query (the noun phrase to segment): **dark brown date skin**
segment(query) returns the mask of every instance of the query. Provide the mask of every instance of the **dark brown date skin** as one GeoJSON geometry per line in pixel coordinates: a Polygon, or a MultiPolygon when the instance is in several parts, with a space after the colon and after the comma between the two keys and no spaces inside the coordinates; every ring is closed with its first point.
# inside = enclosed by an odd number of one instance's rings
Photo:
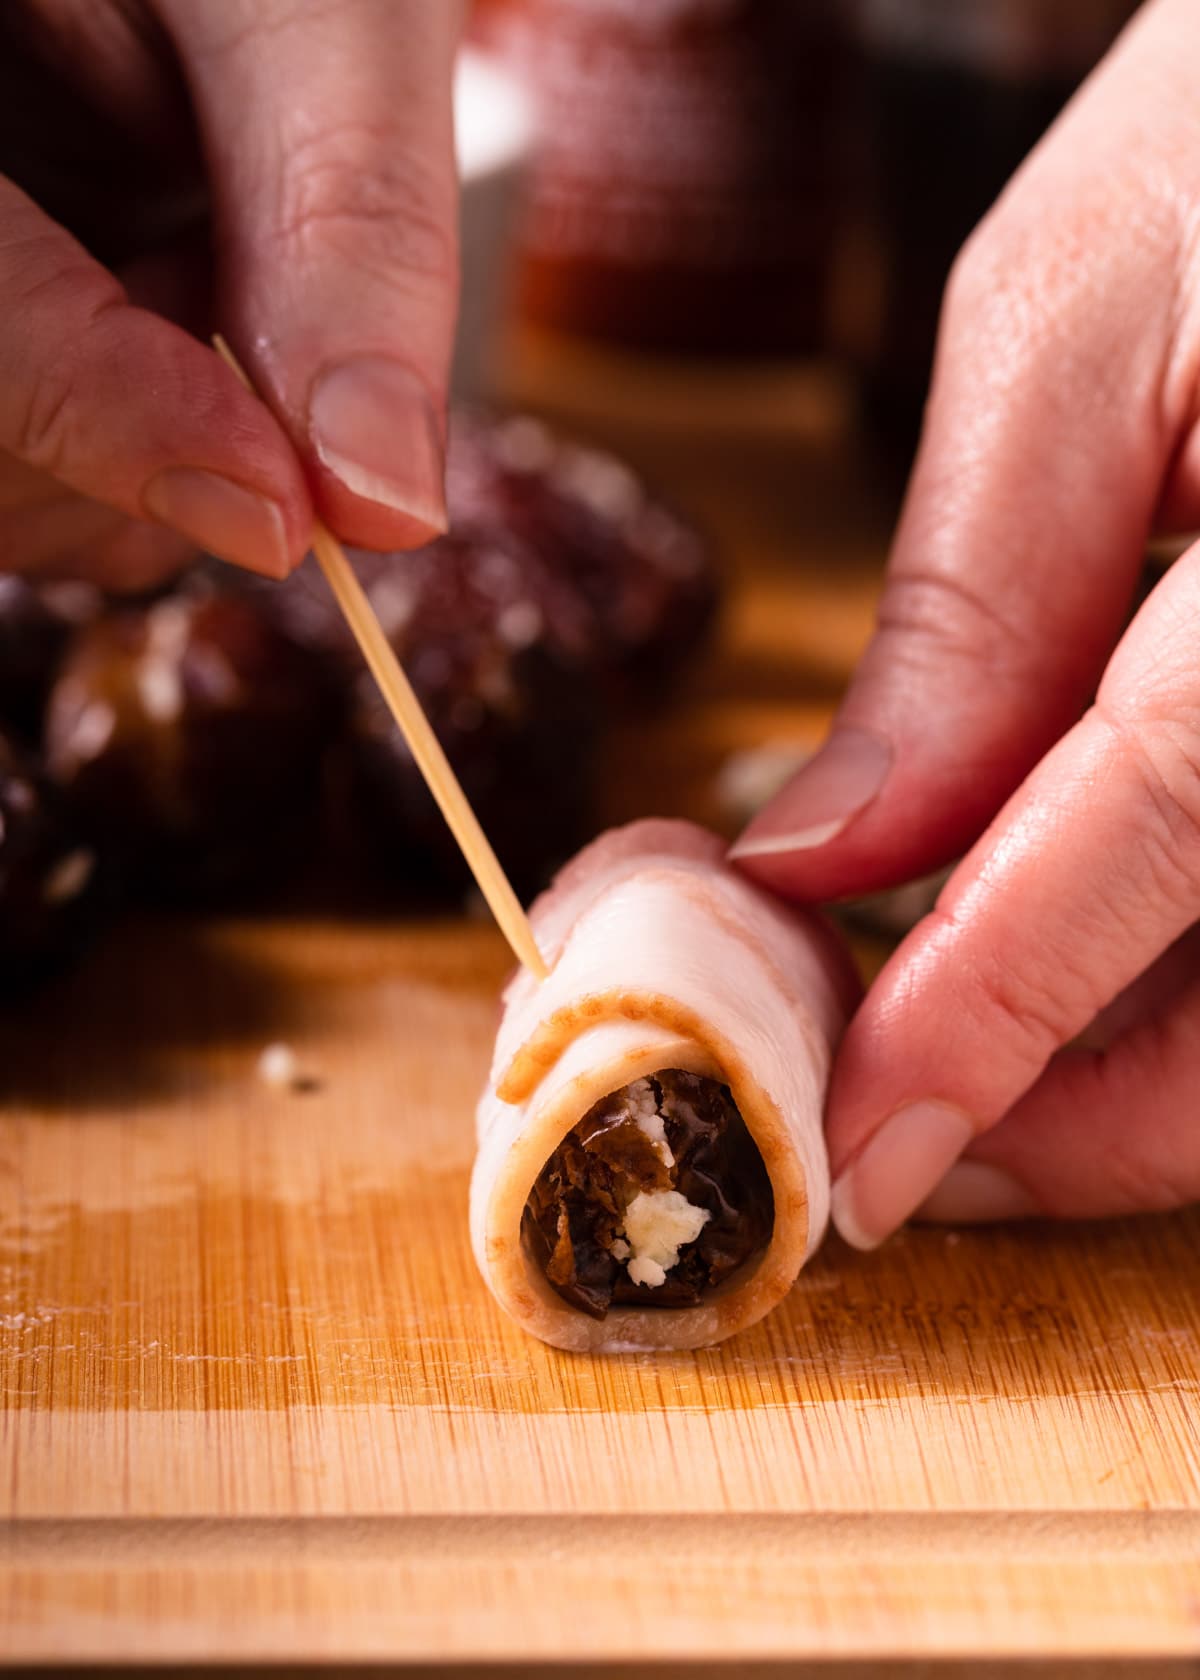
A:
{"type": "Polygon", "coordinates": [[[78,952],[98,923],[105,896],[97,853],[80,839],[62,807],[61,798],[29,756],[10,738],[0,733],[0,996],[15,997],[41,981],[78,952]]]}
{"type": "MultiPolygon", "coordinates": [[[[637,475],[612,454],[564,439],[540,421],[524,414],[500,417],[465,409],[452,414],[446,463],[450,535],[413,554],[354,553],[356,574],[383,612],[391,600],[407,611],[416,593],[438,588],[442,556],[452,556],[447,575],[460,580],[463,568],[452,558],[466,545],[480,552],[474,570],[487,597],[483,555],[495,549],[526,576],[519,585],[502,576],[490,589],[496,609],[530,600],[541,615],[537,638],[599,685],[607,702],[620,702],[667,685],[702,641],[710,625],[718,597],[715,568],[708,546],[697,530],[650,493],[637,475]],[[428,567],[419,561],[425,553],[436,558],[428,567]]],[[[286,631],[303,644],[354,663],[357,650],[320,574],[310,561],[283,587],[250,582],[241,586],[268,593],[286,631]]]]}
{"type": "MultiPolygon", "coordinates": [[[[497,855],[517,890],[527,896],[540,887],[585,833],[601,706],[585,660],[586,625],[571,595],[560,590],[552,573],[510,537],[483,544],[453,535],[415,555],[399,556],[369,589],[381,622],[497,855]]],[[[357,828],[401,888],[414,878],[456,893],[469,888],[469,875],[449,831],[370,677],[360,672],[353,685],[344,757],[350,808],[357,828]]]]}
{"type": "Polygon", "coordinates": [[[709,547],[699,532],[654,495],[625,463],[605,451],[566,439],[532,416],[498,417],[463,409],[451,418],[447,468],[448,499],[455,528],[481,534],[500,530],[522,538],[577,594],[588,616],[588,658],[593,672],[612,700],[622,702],[666,688],[703,640],[711,624],[718,598],[716,574],[709,547]]]}
{"type": "Polygon", "coordinates": [[[601,1320],[613,1305],[674,1308],[698,1305],[770,1241],[774,1211],[769,1175],[727,1086],[681,1069],[664,1069],[649,1078],[674,1163],[666,1166],[631,1114],[628,1086],[599,1101],[566,1137],[538,1176],[523,1213],[522,1232],[527,1250],[564,1301],[601,1320]],[[636,1284],[609,1251],[630,1201],[639,1193],[675,1189],[710,1215],[698,1238],[680,1251],[680,1257],[659,1286],[636,1284]]]}
{"type": "Polygon", "coordinates": [[[201,591],[169,595],[147,607],[110,610],[79,634],[67,654],[48,703],[45,737],[47,761],[82,829],[118,862],[126,889],[135,896],[187,901],[223,897],[281,874],[310,830],[329,718],[319,672],[313,660],[285,636],[255,599],[201,591]]]}
{"type": "MultiPolygon", "coordinates": [[[[587,657],[590,618],[575,591],[522,542],[498,532],[485,540],[451,535],[415,552],[381,554],[351,550],[348,557],[481,823],[518,891],[533,893],[584,837],[601,707],[587,657]]],[[[216,573],[217,587],[246,596],[317,670],[314,680],[334,725],[324,776],[323,840],[328,869],[342,884],[339,901],[372,904],[453,903],[471,889],[470,875],[316,563],[310,557],[284,585],[216,573]]]]}
{"type": "MultiPolygon", "coordinates": [[[[534,892],[587,834],[595,747],[606,713],[669,682],[708,626],[716,596],[711,556],[694,530],[650,496],[636,476],[614,457],[564,441],[537,420],[459,411],[452,418],[448,465],[450,534],[413,553],[350,553],[354,569],[503,865],[524,896],[534,892]]],[[[341,852],[367,853],[383,886],[404,898],[457,894],[470,887],[469,875],[318,568],[311,559],[283,586],[222,574],[220,588],[248,593],[294,645],[319,659],[340,722],[328,780],[330,824],[341,852]]]]}
{"type": "Polygon", "coordinates": [[[55,584],[39,586],[12,574],[0,574],[0,723],[28,743],[36,743],[40,737],[44,709],[56,672],[75,629],[99,614],[101,599],[99,592],[86,584],[55,584]]]}

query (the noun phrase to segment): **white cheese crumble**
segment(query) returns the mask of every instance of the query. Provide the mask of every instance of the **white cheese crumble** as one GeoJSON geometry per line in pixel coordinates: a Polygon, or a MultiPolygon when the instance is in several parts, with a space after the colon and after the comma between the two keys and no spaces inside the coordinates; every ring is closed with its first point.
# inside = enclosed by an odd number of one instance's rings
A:
{"type": "Polygon", "coordinates": [[[663,1118],[659,1112],[653,1089],[648,1079],[643,1078],[629,1085],[629,1111],[639,1129],[653,1144],[664,1166],[669,1170],[675,1163],[675,1158],[667,1143],[663,1118]]]}
{"type": "Polygon", "coordinates": [[[294,1087],[300,1079],[299,1065],[295,1053],[290,1046],[284,1043],[274,1043],[263,1049],[258,1062],[258,1074],[262,1082],[275,1089],[283,1089],[294,1087]]]}
{"type": "Polygon", "coordinates": [[[625,1261],[631,1257],[632,1251],[629,1245],[624,1239],[616,1238],[610,1245],[609,1251],[613,1258],[619,1261],[625,1261]]]}
{"type": "Polygon", "coordinates": [[[666,1273],[678,1262],[680,1249],[695,1240],[711,1216],[709,1211],[691,1204],[678,1190],[641,1192],[632,1199],[625,1211],[623,1228],[632,1252],[627,1270],[632,1281],[655,1287],[665,1281],[666,1273]]]}

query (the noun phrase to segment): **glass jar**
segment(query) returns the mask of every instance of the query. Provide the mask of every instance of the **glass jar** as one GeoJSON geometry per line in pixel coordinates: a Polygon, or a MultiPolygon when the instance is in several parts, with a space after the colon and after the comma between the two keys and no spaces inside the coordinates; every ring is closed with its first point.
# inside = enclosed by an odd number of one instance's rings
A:
{"type": "Polygon", "coordinates": [[[540,323],[638,346],[705,353],[769,352],[808,349],[823,339],[837,190],[835,133],[839,73],[845,59],[834,0],[483,0],[475,12],[473,35],[515,68],[533,94],[539,129],[520,240],[519,299],[524,316],[540,323]]]}

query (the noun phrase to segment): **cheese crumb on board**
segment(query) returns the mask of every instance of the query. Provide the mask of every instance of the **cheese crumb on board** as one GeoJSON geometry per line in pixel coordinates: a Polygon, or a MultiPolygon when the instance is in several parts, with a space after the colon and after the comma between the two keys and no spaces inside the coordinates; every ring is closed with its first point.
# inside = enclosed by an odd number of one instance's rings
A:
{"type": "Polygon", "coordinates": [[[310,1067],[303,1064],[291,1046],[282,1042],[275,1042],[265,1047],[258,1058],[257,1073],[262,1083],[275,1090],[307,1094],[318,1092],[322,1086],[322,1080],[310,1067]]]}
{"type": "Polygon", "coordinates": [[[274,1043],[263,1049],[258,1062],[258,1073],[262,1082],[275,1089],[284,1089],[295,1085],[299,1075],[299,1067],[294,1051],[285,1043],[274,1043]]]}

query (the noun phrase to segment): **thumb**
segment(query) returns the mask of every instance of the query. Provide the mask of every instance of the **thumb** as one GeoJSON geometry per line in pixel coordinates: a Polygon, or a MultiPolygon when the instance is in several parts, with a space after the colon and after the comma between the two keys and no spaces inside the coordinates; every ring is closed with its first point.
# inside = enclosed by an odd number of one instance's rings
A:
{"type": "Polygon", "coordinates": [[[803,899],[853,895],[926,873],[964,850],[1086,704],[1125,618],[1168,466],[1192,424],[1188,343],[1176,324],[1188,292],[1186,231],[1172,199],[1140,174],[1154,166],[1129,140],[1127,79],[1163,48],[1149,25],[1167,21],[1151,9],[1147,22],[1092,84],[1017,179],[961,256],[948,290],[925,432],[893,550],[874,637],[823,750],[751,825],[732,852],[745,869],[776,890],[803,899]]]}
{"type": "Polygon", "coordinates": [[[950,299],[926,429],[889,564],[875,631],[822,749],[752,822],[731,853],[746,871],[787,896],[822,899],[863,893],[928,873],[966,849],[1050,746],[1077,719],[1116,639],[1140,564],[1159,471],[1145,440],[1156,435],[1142,405],[1131,399],[1127,414],[1108,413],[1066,452],[1057,448],[1071,399],[1094,379],[1092,349],[1084,343],[1032,350],[997,331],[996,310],[967,303],[950,299]],[[984,368],[997,362],[1013,369],[1011,380],[989,391],[984,368]]]}
{"type": "Polygon", "coordinates": [[[416,545],[445,527],[443,458],[446,388],[457,293],[456,193],[452,119],[452,74],[461,5],[423,0],[349,0],[335,8],[312,0],[216,0],[198,7],[186,0],[162,0],[192,87],[213,177],[221,321],[306,462],[317,510],[345,541],[376,548],[416,545]]]}

